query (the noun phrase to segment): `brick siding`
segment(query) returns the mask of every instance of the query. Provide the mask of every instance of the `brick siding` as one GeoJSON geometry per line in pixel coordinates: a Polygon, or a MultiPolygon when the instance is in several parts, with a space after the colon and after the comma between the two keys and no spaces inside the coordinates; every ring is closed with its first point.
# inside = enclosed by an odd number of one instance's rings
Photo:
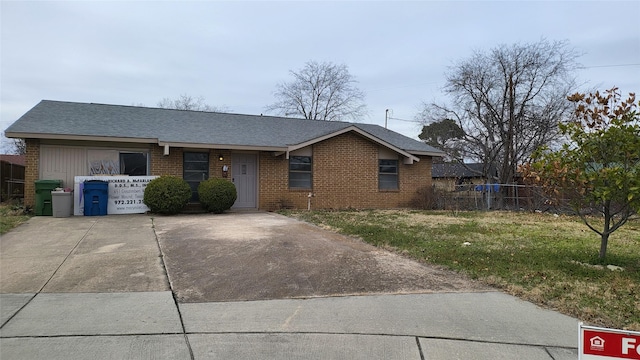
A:
{"type": "Polygon", "coordinates": [[[26,154],[25,175],[24,198],[24,203],[26,206],[35,207],[35,182],[39,177],[39,168],[40,146],[39,140],[35,139],[26,139],[26,154]]]}
{"type": "MultiPolygon", "coordinates": [[[[311,200],[311,209],[380,208],[391,208],[408,207],[415,196],[418,189],[431,186],[431,157],[421,157],[419,161],[407,166],[399,159],[398,177],[399,189],[391,191],[379,191],[378,186],[378,161],[379,145],[353,132],[339,135],[313,145],[313,189],[290,190],[288,186],[288,172],[289,162],[284,155],[274,156],[273,152],[260,152],[258,158],[258,207],[264,210],[274,210],[285,208],[306,209],[308,204],[308,193],[313,193],[311,200]]],[[[150,151],[150,175],[169,175],[183,177],[183,149],[171,147],[168,157],[163,155],[164,148],[153,144],[150,151]]],[[[25,204],[35,206],[35,182],[39,175],[39,161],[40,145],[38,140],[27,139],[25,183],[25,204]]],[[[228,165],[227,179],[233,179],[231,163],[232,151],[212,149],[209,153],[209,177],[223,178],[222,165],[228,165]],[[223,161],[219,161],[219,155],[223,156],[223,161]]]]}
{"type": "Polygon", "coordinates": [[[259,208],[267,210],[285,208],[306,209],[308,205],[308,194],[312,191],[311,208],[316,209],[375,208],[391,208],[408,207],[419,188],[431,186],[431,157],[425,157],[411,165],[405,165],[399,159],[399,191],[378,191],[378,145],[354,133],[346,133],[313,145],[313,190],[288,190],[288,161],[284,155],[275,157],[270,153],[261,153],[260,160],[259,208]]]}
{"type": "Polygon", "coordinates": [[[176,176],[182,178],[183,174],[183,153],[182,148],[170,148],[169,155],[164,157],[164,148],[159,146],[152,146],[150,153],[150,165],[149,174],[153,176],[168,175],[176,176]]]}
{"type": "Polygon", "coordinates": [[[231,150],[219,150],[215,149],[209,150],[193,150],[171,147],[168,156],[164,156],[164,147],[153,146],[150,155],[150,175],[156,176],[167,175],[175,176],[183,178],[183,156],[184,152],[209,152],[209,178],[224,178],[223,170],[223,165],[227,165],[228,169],[227,178],[231,179],[231,150]],[[219,160],[219,155],[223,155],[223,161],[219,160]]]}

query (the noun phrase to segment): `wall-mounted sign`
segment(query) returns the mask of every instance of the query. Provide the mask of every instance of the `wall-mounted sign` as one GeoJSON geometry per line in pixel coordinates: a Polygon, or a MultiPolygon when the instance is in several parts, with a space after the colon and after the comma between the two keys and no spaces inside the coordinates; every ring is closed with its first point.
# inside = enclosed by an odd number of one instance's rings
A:
{"type": "Polygon", "coordinates": [[[83,185],[85,181],[99,180],[108,182],[108,191],[107,214],[125,214],[144,213],[150,210],[143,202],[144,194],[144,190],[149,182],[158,176],[76,176],[74,179],[74,215],[84,215],[84,206],[83,185]]]}
{"type": "Polygon", "coordinates": [[[579,360],[589,360],[640,359],[640,332],[628,331],[587,326],[579,324],[579,360]]]}

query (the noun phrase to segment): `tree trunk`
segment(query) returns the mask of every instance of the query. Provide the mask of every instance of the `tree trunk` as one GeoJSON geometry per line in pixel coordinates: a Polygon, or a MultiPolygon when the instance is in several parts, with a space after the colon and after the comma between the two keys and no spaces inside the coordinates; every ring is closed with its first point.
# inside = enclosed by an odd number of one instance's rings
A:
{"type": "Polygon", "coordinates": [[[609,233],[603,233],[601,236],[601,244],[600,248],[599,257],[600,260],[604,260],[606,256],[606,252],[608,243],[609,233]]]}
{"type": "Polygon", "coordinates": [[[599,255],[599,260],[604,260],[606,256],[606,252],[608,243],[608,239],[610,234],[611,216],[610,211],[611,201],[607,199],[604,203],[603,211],[604,219],[604,226],[603,230],[601,234],[601,243],[599,255]]]}

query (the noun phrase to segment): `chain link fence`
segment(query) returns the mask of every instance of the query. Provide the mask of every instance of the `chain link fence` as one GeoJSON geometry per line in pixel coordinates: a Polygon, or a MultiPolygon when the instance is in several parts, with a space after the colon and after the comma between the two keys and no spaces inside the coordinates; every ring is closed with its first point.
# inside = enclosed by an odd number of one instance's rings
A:
{"type": "Polygon", "coordinates": [[[456,185],[453,191],[449,191],[442,189],[434,188],[432,192],[432,200],[431,204],[434,209],[452,210],[499,210],[522,211],[550,211],[555,209],[543,194],[540,188],[536,186],[516,184],[464,184],[462,185],[456,185]]]}

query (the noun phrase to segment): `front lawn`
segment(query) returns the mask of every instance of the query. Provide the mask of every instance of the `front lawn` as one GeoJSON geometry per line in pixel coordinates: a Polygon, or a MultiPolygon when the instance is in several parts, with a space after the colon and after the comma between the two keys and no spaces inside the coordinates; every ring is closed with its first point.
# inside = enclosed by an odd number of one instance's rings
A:
{"type": "Polygon", "coordinates": [[[283,214],[316,224],[345,234],[357,236],[367,242],[380,247],[389,248],[423,262],[446,266],[506,292],[548,308],[556,310],[594,325],[640,331],[640,220],[636,219],[629,222],[610,237],[606,263],[598,262],[599,236],[590,230],[576,217],[520,212],[465,212],[390,210],[370,211],[283,211],[283,214]],[[606,265],[614,265],[623,269],[609,269],[606,265]]]}

